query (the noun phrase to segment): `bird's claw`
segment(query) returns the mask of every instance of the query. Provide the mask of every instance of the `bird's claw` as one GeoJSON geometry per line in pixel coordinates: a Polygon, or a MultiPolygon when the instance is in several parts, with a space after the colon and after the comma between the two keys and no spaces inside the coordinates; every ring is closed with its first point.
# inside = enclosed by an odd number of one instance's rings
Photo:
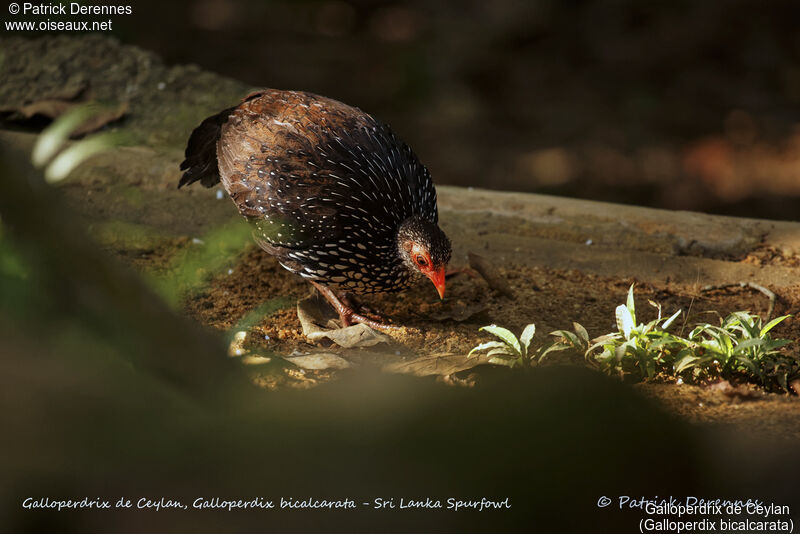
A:
{"type": "Polygon", "coordinates": [[[400,327],[384,323],[385,318],[369,310],[364,312],[365,307],[361,305],[353,295],[344,292],[337,295],[333,290],[316,282],[312,281],[312,285],[323,295],[334,308],[339,316],[343,327],[347,327],[358,323],[365,324],[371,328],[383,330],[390,330],[399,329],[400,327]]]}
{"type": "Polygon", "coordinates": [[[342,322],[343,327],[351,326],[354,324],[364,324],[372,328],[380,330],[396,330],[402,328],[397,326],[381,322],[368,316],[357,313],[352,310],[348,310],[340,314],[340,318],[342,322]]]}
{"type": "MultiPolygon", "coordinates": [[[[352,318],[351,322],[361,323],[366,324],[374,328],[391,328],[391,326],[386,324],[387,317],[367,306],[359,302],[353,294],[345,293],[339,296],[341,302],[346,307],[350,317],[352,318]]],[[[343,323],[345,322],[344,316],[342,317],[343,323]]]]}

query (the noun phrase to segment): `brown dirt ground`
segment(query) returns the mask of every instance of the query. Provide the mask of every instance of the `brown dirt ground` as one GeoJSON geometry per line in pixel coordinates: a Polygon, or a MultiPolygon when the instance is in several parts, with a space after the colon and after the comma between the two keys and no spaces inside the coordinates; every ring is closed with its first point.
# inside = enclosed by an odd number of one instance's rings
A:
{"type": "MultiPolygon", "coordinates": [[[[430,283],[421,283],[406,293],[369,296],[362,300],[407,328],[391,333],[403,354],[465,353],[489,337],[477,330],[482,326],[495,323],[519,332],[528,322],[536,322],[538,333],[533,343],[543,344],[546,332],[570,327],[573,321],[582,323],[592,338],[615,330],[614,308],[624,302],[627,289],[635,280],[609,278],[572,270],[567,271],[508,264],[497,269],[509,281],[517,296],[513,299],[501,296],[490,289],[482,278],[458,274],[448,281],[448,298],[440,303],[430,283]],[[473,306],[481,311],[463,321],[433,318],[438,312],[473,306]]],[[[265,301],[282,297],[282,308],[262,318],[249,331],[247,343],[282,354],[319,350],[305,339],[292,302],[310,292],[307,284],[279,266],[275,260],[254,247],[247,250],[232,269],[211,279],[205,288],[189,297],[185,303],[186,311],[201,322],[215,329],[230,330],[249,312],[265,301]]],[[[645,395],[658,399],[666,409],[694,423],[743,426],[776,438],[800,438],[800,399],[796,396],[766,392],[752,385],[735,386],[732,393],[719,386],[705,387],[656,381],[635,386],[645,395]]],[[[723,315],[739,309],[765,315],[769,300],[758,291],[739,287],[702,291],[700,284],[690,287],[669,283],[662,286],[636,282],[636,302],[640,321],[654,318],[655,310],[646,303],[651,299],[661,304],[665,313],[691,310],[685,329],[700,320],[714,322],[715,316],[702,313],[713,310],[723,315]]],[[[309,385],[332,378],[336,373],[292,370],[282,380],[260,380],[266,385],[309,385]]],[[[799,285],[780,291],[773,315],[795,313],[800,307],[800,289],[799,285]]],[[[800,319],[790,318],[774,330],[775,336],[797,341],[800,337],[800,319]]],[[[463,372],[449,382],[463,384],[463,372]]],[[[571,364],[580,360],[567,358],[571,364]]]]}

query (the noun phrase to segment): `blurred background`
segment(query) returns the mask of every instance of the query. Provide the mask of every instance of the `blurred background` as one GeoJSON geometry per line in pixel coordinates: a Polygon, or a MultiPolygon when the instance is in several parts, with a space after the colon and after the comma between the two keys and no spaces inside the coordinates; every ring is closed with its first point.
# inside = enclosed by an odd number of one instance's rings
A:
{"type": "Polygon", "coordinates": [[[793,1],[728,0],[723,2],[608,0],[379,1],[353,0],[266,1],[258,0],[189,0],[163,2],[135,1],[133,16],[115,17],[114,36],[158,53],[168,64],[191,63],[257,86],[309,90],[358,106],[389,123],[418,153],[439,183],[545,193],[670,208],[769,218],[794,219],[800,200],[800,33],[796,31],[800,5],[793,1]]]}
{"type": "MultiPolygon", "coordinates": [[[[688,495],[770,500],[794,504],[798,466],[796,442],[765,441],[757,433],[717,424],[696,426],[670,416],[623,384],[580,369],[543,369],[538,374],[490,374],[481,388],[463,390],[405,377],[356,373],[309,391],[265,391],[251,387],[226,357],[224,340],[168,305],[129,265],[134,257],[112,257],[87,238],[75,214],[64,206],[71,195],[101,221],[148,216],[177,235],[137,233],[148,226],[88,226],[93,234],[134,235],[152,256],[164,242],[170,251],[193,246],[197,232],[181,215],[192,199],[172,203],[179,193],[162,185],[175,171],[174,154],[128,152],[137,181],[124,181],[110,163],[77,183],[49,189],[27,162],[29,151],[13,152],[0,145],[0,391],[4,403],[0,423],[8,438],[0,442],[0,530],[7,532],[138,532],[157,524],[203,532],[276,526],[279,531],[335,530],[340,514],[180,513],[28,513],[19,506],[24,497],[197,497],[338,497],[511,496],[515,506],[509,514],[414,514],[391,516],[367,511],[345,518],[365,526],[348,531],[410,531],[397,517],[435,531],[530,531],[532,525],[545,532],[630,531],[642,514],[596,509],[598,495],[688,495]]],[[[800,205],[800,4],[792,1],[596,1],[514,0],[422,2],[209,0],[131,1],[134,15],[114,17],[113,37],[156,53],[170,65],[193,64],[251,85],[312,91],[355,105],[391,124],[432,170],[437,183],[544,193],[660,207],[793,220],[800,205]]],[[[150,91],[132,104],[148,103],[158,123],[147,143],[183,143],[183,137],[164,140],[207,101],[180,102],[189,93],[178,83],[154,100],[150,91]]],[[[226,96],[202,74],[192,71],[202,92],[226,96]]],[[[102,59],[86,56],[87,80],[98,81],[92,68],[106,68],[102,59]]],[[[53,67],[44,59],[30,79],[48,81],[53,67]]],[[[116,89],[126,70],[107,68],[108,86],[116,89]]],[[[157,65],[139,69],[148,83],[165,73],[157,65]]],[[[127,121],[150,127],[138,107],[127,121]]],[[[231,216],[229,204],[211,210],[231,216]]],[[[6,65],[18,66],[7,52],[6,65]]]]}

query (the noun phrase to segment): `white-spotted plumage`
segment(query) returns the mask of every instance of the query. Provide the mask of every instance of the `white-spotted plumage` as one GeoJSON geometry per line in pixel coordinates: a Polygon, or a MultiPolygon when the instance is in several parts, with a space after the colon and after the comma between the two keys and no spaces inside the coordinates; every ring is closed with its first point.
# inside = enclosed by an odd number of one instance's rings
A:
{"type": "Polygon", "coordinates": [[[398,234],[403,225],[417,219],[427,223],[413,228],[417,232],[434,227],[442,249],[437,257],[445,262],[449,259],[449,243],[438,228],[436,193],[430,174],[407,145],[398,139],[388,127],[359,110],[330,99],[306,93],[268,90],[251,96],[240,105],[208,119],[195,131],[187,149],[187,158],[182,168],[189,168],[180,185],[201,179],[205,185],[213,181],[216,163],[221,181],[241,212],[255,226],[254,237],[263,248],[278,258],[282,266],[307,279],[361,293],[401,290],[408,286],[416,275],[398,252],[398,234]],[[216,162],[208,156],[209,139],[215,135],[216,162]],[[199,155],[198,146],[206,151],[199,155]]]}

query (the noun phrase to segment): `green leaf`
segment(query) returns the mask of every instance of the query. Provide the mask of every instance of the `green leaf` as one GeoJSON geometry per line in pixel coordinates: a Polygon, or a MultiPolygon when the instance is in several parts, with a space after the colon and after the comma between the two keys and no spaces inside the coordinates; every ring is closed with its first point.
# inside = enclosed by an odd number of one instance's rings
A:
{"type": "Polygon", "coordinates": [[[693,341],[697,339],[699,335],[707,331],[707,330],[713,326],[708,323],[696,326],[688,335],[688,339],[693,341]]]}
{"type": "Polygon", "coordinates": [[[777,339],[775,340],[770,340],[765,343],[763,347],[764,351],[772,351],[775,349],[780,348],[789,344],[793,342],[788,339],[777,339]]]}
{"type": "Polygon", "coordinates": [[[486,353],[486,356],[492,357],[497,356],[506,356],[510,358],[513,358],[517,356],[511,352],[507,347],[502,348],[497,348],[493,349],[486,353]]]}
{"type": "Polygon", "coordinates": [[[652,351],[666,345],[679,344],[679,339],[668,335],[660,336],[648,344],[648,349],[652,351]]]}
{"type": "Polygon", "coordinates": [[[646,357],[644,354],[639,357],[640,364],[644,366],[644,370],[643,375],[644,377],[645,371],[648,378],[652,378],[656,375],[655,368],[655,361],[646,357]]]}
{"type": "Polygon", "coordinates": [[[468,355],[471,356],[475,353],[482,350],[498,348],[503,348],[510,349],[506,344],[498,341],[490,341],[478,345],[471,350],[468,355]]]}
{"type": "Polygon", "coordinates": [[[722,345],[724,349],[726,354],[732,354],[734,350],[732,339],[730,335],[721,336],[722,345]]]}
{"type": "Polygon", "coordinates": [[[519,341],[513,333],[507,329],[493,325],[480,328],[479,330],[488,332],[493,335],[499,338],[514,350],[517,354],[521,354],[521,349],[519,341]]]}
{"type": "Polygon", "coordinates": [[[625,339],[630,339],[630,334],[634,326],[634,322],[630,319],[632,315],[626,305],[621,305],[616,308],[615,313],[618,331],[623,334],[625,339]]]}
{"type": "Polygon", "coordinates": [[[538,362],[541,363],[544,358],[551,352],[559,352],[574,348],[564,343],[557,342],[543,348],[538,357],[538,362]]]}
{"type": "Polygon", "coordinates": [[[614,358],[614,348],[610,346],[604,349],[601,353],[595,356],[595,360],[600,362],[605,363],[614,358]]]}
{"type": "Polygon", "coordinates": [[[126,140],[125,136],[117,132],[107,132],[94,135],[81,140],[73,144],[58,154],[47,167],[45,170],[45,178],[48,183],[54,183],[64,179],[81,163],[90,157],[99,153],[110,150],[116,146],[123,144],[126,140]]]}
{"type": "Polygon", "coordinates": [[[766,340],[758,338],[753,339],[747,339],[738,343],[733,353],[734,355],[738,355],[749,349],[762,346],[766,343],[766,340]]]}
{"type": "Polygon", "coordinates": [[[635,284],[631,284],[628,291],[627,300],[626,305],[633,323],[636,324],[636,319],[634,299],[633,289],[635,284]]]}
{"type": "Polygon", "coordinates": [[[739,326],[742,331],[747,333],[749,338],[754,338],[759,336],[760,327],[755,323],[760,323],[760,318],[756,318],[748,312],[741,311],[732,313],[731,316],[735,316],[737,320],[731,323],[731,327],[739,326]]]}
{"type": "Polygon", "coordinates": [[[679,359],[674,365],[674,373],[679,374],[685,370],[693,367],[700,358],[700,357],[690,354],[688,354],[679,359]]]}
{"type": "Polygon", "coordinates": [[[658,323],[658,319],[651,321],[644,326],[642,330],[643,335],[644,334],[648,334],[652,331],[654,327],[656,327],[658,323]]]}
{"type": "Polygon", "coordinates": [[[718,342],[712,340],[710,341],[700,341],[699,346],[708,354],[712,354],[716,357],[723,361],[727,359],[728,355],[720,346],[718,342]]]}
{"type": "Polygon", "coordinates": [[[669,327],[674,321],[681,313],[682,309],[681,311],[680,309],[676,312],[663,323],[662,328],[663,329],[665,330],[669,328],[669,327]]]}
{"type": "Polygon", "coordinates": [[[57,154],[74,130],[89,118],[103,110],[102,105],[95,103],[90,103],[73,108],[61,116],[41,132],[32,151],[32,161],[35,167],[42,167],[57,154]]]}
{"type": "Polygon", "coordinates": [[[743,365],[752,373],[756,375],[760,374],[754,362],[748,358],[744,356],[736,356],[734,359],[743,365]]]}
{"type": "Polygon", "coordinates": [[[784,372],[782,373],[778,373],[777,376],[777,380],[782,388],[784,390],[788,392],[789,392],[788,381],[788,373],[784,372]]]}
{"type": "Polygon", "coordinates": [[[662,305],[652,300],[648,300],[648,303],[653,307],[657,309],[658,313],[657,317],[657,321],[660,321],[662,316],[662,305]]]}
{"type": "Polygon", "coordinates": [[[624,343],[624,344],[617,346],[614,351],[614,355],[617,361],[617,362],[621,362],[627,351],[627,349],[628,343],[624,343]]]}
{"type": "Polygon", "coordinates": [[[791,314],[789,315],[785,315],[774,319],[765,325],[760,331],[759,337],[762,337],[778,324],[788,318],[793,316],[791,314]]]}
{"type": "Polygon", "coordinates": [[[580,324],[576,322],[573,322],[573,328],[579,337],[583,340],[587,346],[589,341],[589,336],[587,330],[580,324]]]}
{"type": "Polygon", "coordinates": [[[524,349],[526,354],[529,347],[531,341],[534,336],[535,332],[535,323],[529,323],[524,329],[519,339],[519,341],[524,349]]]}
{"type": "Polygon", "coordinates": [[[505,366],[512,368],[517,362],[517,360],[511,359],[504,359],[496,357],[492,357],[488,362],[492,364],[500,365],[505,366]]]}
{"type": "Polygon", "coordinates": [[[608,334],[595,339],[595,343],[586,349],[585,357],[589,357],[591,352],[592,352],[597,348],[603,346],[613,347],[616,342],[622,339],[621,334],[616,333],[614,334],[608,334]]]}
{"type": "Polygon", "coordinates": [[[564,339],[568,341],[570,345],[576,348],[583,348],[584,344],[580,338],[574,333],[566,330],[558,330],[550,333],[549,335],[559,337],[564,339]]]}

